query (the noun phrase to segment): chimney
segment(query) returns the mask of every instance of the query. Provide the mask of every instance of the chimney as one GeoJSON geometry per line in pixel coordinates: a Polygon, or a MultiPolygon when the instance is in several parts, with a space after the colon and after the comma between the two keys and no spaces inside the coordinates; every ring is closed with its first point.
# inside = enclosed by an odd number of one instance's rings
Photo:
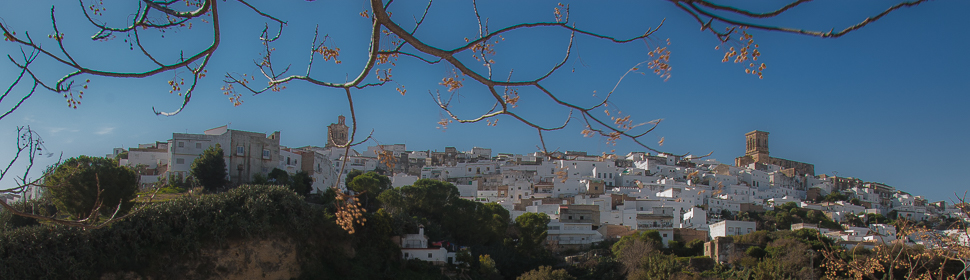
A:
{"type": "Polygon", "coordinates": [[[419,225],[419,231],[418,235],[420,236],[424,236],[424,227],[423,225],[419,225]]]}

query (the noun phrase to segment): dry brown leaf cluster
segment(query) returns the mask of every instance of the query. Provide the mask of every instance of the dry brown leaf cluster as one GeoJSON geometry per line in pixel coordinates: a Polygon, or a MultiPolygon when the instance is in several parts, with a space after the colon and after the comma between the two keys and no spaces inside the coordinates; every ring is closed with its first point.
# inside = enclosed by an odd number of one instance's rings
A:
{"type": "Polygon", "coordinates": [[[366,218],[362,215],[367,211],[361,205],[357,197],[355,196],[342,194],[338,191],[337,209],[335,212],[337,224],[350,234],[355,234],[355,225],[362,225],[366,222],[366,218]]]}

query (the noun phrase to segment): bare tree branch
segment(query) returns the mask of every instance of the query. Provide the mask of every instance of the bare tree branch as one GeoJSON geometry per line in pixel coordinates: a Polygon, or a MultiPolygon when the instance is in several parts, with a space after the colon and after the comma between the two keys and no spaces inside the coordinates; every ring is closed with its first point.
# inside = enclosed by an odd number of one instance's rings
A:
{"type": "MultiPolygon", "coordinates": [[[[273,59],[274,50],[271,46],[281,37],[287,22],[244,0],[234,0],[239,4],[266,21],[259,38],[266,52],[254,62],[267,86],[254,86],[254,76],[233,72],[225,73],[223,91],[236,106],[242,104],[240,90],[256,95],[269,91],[281,91],[290,81],[301,81],[326,88],[342,89],[351,112],[352,128],[349,140],[336,146],[344,149],[342,175],[352,147],[372,139],[373,131],[361,141],[357,140],[358,123],[353,90],[396,84],[403,96],[403,86],[392,78],[391,66],[401,55],[428,64],[447,63],[454,75],[443,79],[441,85],[447,87],[450,95],[446,98],[438,91],[428,93],[444,114],[442,127],[453,121],[461,123],[485,122],[492,125],[506,116],[537,130],[541,151],[550,156],[543,133],[565,129],[574,118],[582,120],[584,136],[603,136],[608,144],[625,138],[653,152],[666,153],[646,142],[645,137],[655,130],[662,120],[634,123],[629,115],[623,114],[611,100],[629,73],[641,73],[643,66],[664,78],[670,78],[669,51],[663,46],[648,51],[649,59],[636,64],[619,77],[612,89],[593,103],[568,102],[564,95],[544,86],[572,57],[577,36],[619,44],[643,41],[649,49],[655,32],[664,25],[663,19],[657,26],[647,28],[641,35],[624,38],[581,28],[571,21],[569,5],[555,7],[555,21],[514,23],[492,30],[487,15],[481,14],[477,0],[471,3],[478,26],[478,36],[455,45],[436,45],[415,35],[429,16],[434,1],[429,1],[419,17],[411,16],[414,26],[406,29],[392,19],[388,9],[394,1],[370,0],[370,9],[360,14],[372,21],[367,36],[369,40],[364,63],[353,68],[360,72],[342,82],[330,81],[312,76],[313,63],[320,63],[316,57],[339,64],[340,49],[332,45],[326,32],[320,34],[319,26],[315,29],[305,73],[289,74],[290,65],[275,67],[273,59]],[[495,54],[494,46],[506,33],[563,29],[569,32],[569,40],[564,47],[563,58],[535,76],[509,75],[503,79],[494,77],[493,69],[495,54]],[[546,125],[525,116],[517,108],[520,90],[537,90],[543,101],[569,110],[561,124],[546,125]],[[483,111],[467,114],[452,106],[451,99],[459,97],[465,76],[485,87],[472,92],[468,88],[463,93],[491,97],[493,104],[483,111]],[[481,67],[470,63],[468,56],[482,62],[481,67]],[[272,24],[279,29],[270,30],[272,24]]],[[[5,40],[20,46],[23,58],[7,57],[21,71],[0,97],[0,104],[20,86],[34,82],[17,101],[2,105],[9,110],[0,116],[0,121],[16,110],[40,88],[64,94],[70,106],[76,106],[73,94],[80,96],[88,80],[82,83],[75,80],[85,75],[114,78],[142,78],[172,72],[171,89],[183,99],[178,109],[168,112],[152,109],[156,115],[170,116],[180,113],[189,103],[201,78],[206,76],[208,63],[222,41],[221,15],[218,0],[183,1],[179,0],[141,0],[124,23],[114,25],[99,21],[98,15],[104,11],[100,3],[88,5],[79,1],[85,20],[98,30],[89,38],[106,42],[118,33],[129,36],[130,49],[137,51],[147,65],[135,71],[117,71],[92,67],[82,59],[76,59],[59,28],[53,6],[49,14],[57,49],[44,47],[27,32],[19,35],[2,21],[0,27],[5,40]],[[143,37],[146,31],[163,31],[190,25],[196,20],[212,25],[211,43],[200,51],[192,51],[173,60],[152,52],[143,37]],[[35,60],[40,57],[71,70],[54,81],[44,80],[37,73],[35,60]],[[178,76],[187,72],[188,82],[178,76]],[[188,4],[189,8],[180,8],[179,3],[188,4]],[[190,84],[182,91],[185,81],[190,84]]],[[[780,8],[764,12],[754,12],[736,5],[725,5],[706,0],[668,0],[668,2],[695,19],[703,30],[708,30],[724,44],[740,33],[745,40],[752,40],[746,30],[778,31],[827,38],[836,38],[860,29],[894,11],[923,3],[928,0],[913,0],[899,3],[840,31],[819,31],[763,24],[760,20],[782,16],[807,4],[811,0],[790,0],[780,8]]],[[[734,57],[743,62],[749,55],[757,61],[758,52],[756,44],[751,55],[746,48],[734,57]]],[[[345,201],[352,204],[355,198],[341,196],[345,201]]],[[[39,183],[27,181],[25,176],[24,186],[39,183]]],[[[764,64],[756,70],[759,77],[764,64]]]]}

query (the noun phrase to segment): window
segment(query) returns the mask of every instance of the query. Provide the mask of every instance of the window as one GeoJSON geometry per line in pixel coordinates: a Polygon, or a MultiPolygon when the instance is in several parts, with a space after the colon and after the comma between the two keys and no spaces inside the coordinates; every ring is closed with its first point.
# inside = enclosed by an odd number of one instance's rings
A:
{"type": "Polygon", "coordinates": [[[196,143],[196,148],[200,148],[198,149],[202,148],[202,143],[196,143]]]}
{"type": "Polygon", "coordinates": [[[579,219],[582,220],[584,219],[584,216],[580,215],[582,216],[579,216],[579,219]]]}
{"type": "Polygon", "coordinates": [[[432,256],[433,258],[432,253],[428,253],[428,258],[432,258],[432,256]]]}
{"type": "Polygon", "coordinates": [[[183,146],[184,148],[184,142],[178,142],[178,147],[182,148],[183,146]]]}
{"type": "Polygon", "coordinates": [[[404,257],[407,258],[409,257],[409,253],[404,253],[404,257]]]}
{"type": "Polygon", "coordinates": [[[182,158],[177,158],[176,161],[177,164],[184,164],[184,159],[182,158]]]}
{"type": "MultiPolygon", "coordinates": [[[[263,149],[262,154],[263,159],[270,159],[271,157],[270,151],[267,149],[263,149]]],[[[318,168],[319,170],[319,167],[318,168]]]]}
{"type": "Polygon", "coordinates": [[[287,165],[290,165],[291,163],[291,158],[289,157],[287,157],[286,162],[287,165]]]}
{"type": "Polygon", "coordinates": [[[236,154],[239,156],[243,156],[244,154],[244,147],[242,146],[237,146],[236,149],[236,154]]]}
{"type": "Polygon", "coordinates": [[[663,234],[663,237],[666,238],[668,237],[668,234],[664,233],[666,234],[663,234]]]}
{"type": "Polygon", "coordinates": [[[569,218],[567,219],[572,220],[573,218],[573,216],[571,215],[567,217],[569,218]]]}

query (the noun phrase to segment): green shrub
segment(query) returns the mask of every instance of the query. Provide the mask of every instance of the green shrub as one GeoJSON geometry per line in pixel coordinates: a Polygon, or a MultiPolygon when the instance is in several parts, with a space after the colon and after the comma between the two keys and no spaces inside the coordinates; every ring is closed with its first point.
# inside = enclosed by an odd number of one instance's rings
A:
{"type": "MultiPolygon", "coordinates": [[[[38,225],[40,224],[36,219],[22,216],[16,215],[4,208],[0,207],[0,231],[9,230],[30,226],[38,225]]],[[[42,201],[33,200],[29,201],[19,201],[8,204],[19,211],[26,213],[48,216],[48,210],[53,207],[49,201],[42,201]]]]}
{"type": "MultiPolygon", "coordinates": [[[[224,193],[194,197],[184,197],[148,206],[126,219],[103,228],[90,230],[61,226],[40,226],[21,228],[0,234],[0,278],[9,279],[95,279],[108,272],[121,271],[132,271],[143,276],[148,275],[155,279],[181,279],[189,268],[172,266],[198,257],[201,250],[208,248],[222,248],[230,241],[245,238],[285,237],[295,241],[303,257],[299,258],[305,268],[331,262],[319,259],[338,259],[324,254],[339,255],[338,244],[345,244],[350,237],[333,222],[333,217],[319,206],[308,204],[290,190],[280,186],[244,186],[224,193]]],[[[317,272],[329,269],[316,267],[317,272]]]]}
{"type": "Polygon", "coordinates": [[[119,215],[127,213],[133,205],[132,199],[136,197],[138,176],[133,170],[125,166],[119,166],[117,160],[98,157],[90,157],[82,155],[68,160],[57,166],[51,174],[45,178],[45,185],[52,186],[46,189],[52,201],[56,204],[58,209],[76,218],[89,217],[100,200],[100,215],[110,216],[117,210],[119,215]]]}
{"type": "Polygon", "coordinates": [[[157,193],[160,194],[172,194],[183,193],[187,191],[188,190],[178,187],[164,187],[159,189],[157,193]]]}
{"type": "Polygon", "coordinates": [[[224,157],[224,152],[220,144],[216,144],[207,148],[200,157],[196,158],[193,162],[190,169],[191,175],[198,180],[205,190],[210,191],[214,191],[219,190],[226,186],[229,182],[224,157]]]}

